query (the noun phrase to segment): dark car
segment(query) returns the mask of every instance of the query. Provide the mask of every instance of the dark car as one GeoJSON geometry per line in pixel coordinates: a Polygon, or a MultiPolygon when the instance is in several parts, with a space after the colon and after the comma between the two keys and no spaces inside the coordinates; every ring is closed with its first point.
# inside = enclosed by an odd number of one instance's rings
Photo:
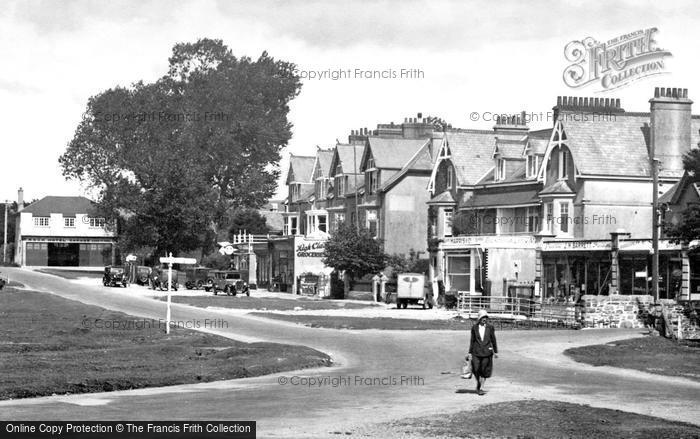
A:
{"type": "Polygon", "coordinates": [[[139,285],[148,285],[151,274],[151,268],[147,266],[136,266],[136,283],[139,285]]]}
{"type": "Polygon", "coordinates": [[[0,290],[8,283],[8,279],[2,276],[0,276],[0,290]]]}
{"type": "Polygon", "coordinates": [[[220,290],[228,295],[246,294],[248,296],[250,295],[249,288],[243,277],[241,272],[237,271],[212,271],[210,274],[211,278],[208,287],[216,296],[220,290]]]}
{"type": "Polygon", "coordinates": [[[185,287],[188,289],[199,289],[206,288],[210,278],[210,274],[213,270],[207,267],[193,267],[185,269],[185,287]]]}
{"type": "MultiPolygon", "coordinates": [[[[156,267],[151,270],[151,277],[150,282],[152,290],[158,289],[162,291],[167,290],[168,286],[168,269],[166,268],[156,267]]],[[[177,292],[178,286],[179,274],[177,270],[172,270],[172,290],[177,292]]]]}
{"type": "Polygon", "coordinates": [[[124,267],[118,266],[106,266],[104,270],[103,281],[103,286],[110,286],[115,287],[120,285],[126,288],[127,284],[127,275],[125,271],[124,267]]]}

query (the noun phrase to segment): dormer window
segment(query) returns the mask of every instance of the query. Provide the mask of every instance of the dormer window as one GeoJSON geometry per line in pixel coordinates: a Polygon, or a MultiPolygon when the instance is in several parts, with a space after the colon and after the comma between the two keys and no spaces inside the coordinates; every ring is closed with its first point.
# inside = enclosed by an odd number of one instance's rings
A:
{"type": "Polygon", "coordinates": [[[496,162],[495,179],[497,181],[501,181],[505,179],[506,177],[506,162],[505,160],[501,158],[497,158],[496,162]]]}
{"type": "Polygon", "coordinates": [[[366,183],[368,190],[368,195],[372,195],[376,194],[378,189],[379,171],[375,169],[366,171],[367,179],[366,183]]]}
{"type": "Polygon", "coordinates": [[[367,162],[366,170],[369,171],[369,170],[373,170],[375,167],[375,165],[373,157],[370,157],[367,162]]]}
{"type": "Polygon", "coordinates": [[[536,175],[538,170],[539,160],[538,156],[534,155],[528,155],[526,159],[526,178],[534,178],[536,175]]]}
{"type": "Polygon", "coordinates": [[[568,178],[568,151],[560,147],[559,152],[559,171],[558,176],[559,174],[559,179],[564,179],[568,178]]]}

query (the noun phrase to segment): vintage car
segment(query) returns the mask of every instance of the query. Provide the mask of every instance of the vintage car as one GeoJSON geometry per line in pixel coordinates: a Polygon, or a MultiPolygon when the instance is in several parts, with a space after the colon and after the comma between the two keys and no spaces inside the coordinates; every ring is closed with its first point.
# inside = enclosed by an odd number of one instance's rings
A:
{"type": "MultiPolygon", "coordinates": [[[[167,290],[168,284],[168,269],[160,267],[155,267],[151,270],[150,285],[153,290],[158,289],[162,291],[167,290]]],[[[178,286],[179,274],[177,270],[172,270],[172,290],[177,292],[178,286]]]]}
{"type": "Polygon", "coordinates": [[[5,277],[1,275],[0,276],[0,290],[2,290],[4,286],[8,283],[8,279],[5,277]]]}
{"type": "Polygon", "coordinates": [[[126,288],[127,284],[127,275],[125,271],[124,267],[118,266],[106,266],[104,270],[103,281],[103,286],[108,286],[115,287],[120,285],[126,288]]]}
{"type": "Polygon", "coordinates": [[[422,305],[423,310],[427,307],[433,309],[432,293],[426,280],[427,276],[419,273],[400,273],[397,277],[397,295],[396,304],[397,308],[407,308],[408,304],[417,304],[422,305]]]}
{"type": "Polygon", "coordinates": [[[151,274],[151,268],[147,266],[136,266],[136,278],[135,282],[139,285],[149,285],[149,281],[151,274]]]}
{"type": "Polygon", "coordinates": [[[246,294],[248,296],[250,295],[249,288],[243,277],[242,273],[239,271],[225,271],[215,270],[210,273],[210,281],[208,285],[208,289],[213,291],[214,295],[217,295],[220,290],[228,295],[246,294]]]}
{"type": "Polygon", "coordinates": [[[184,270],[185,272],[185,287],[188,289],[207,289],[207,284],[209,284],[210,274],[213,270],[207,267],[192,267],[184,270]]]}

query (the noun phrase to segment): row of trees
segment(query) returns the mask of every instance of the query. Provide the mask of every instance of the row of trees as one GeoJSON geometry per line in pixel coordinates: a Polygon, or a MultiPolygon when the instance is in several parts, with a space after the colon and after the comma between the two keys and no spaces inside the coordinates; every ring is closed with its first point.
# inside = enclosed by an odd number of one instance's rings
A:
{"type": "Polygon", "coordinates": [[[153,83],[138,82],[128,87],[115,87],[90,98],[82,120],[59,163],[66,178],[78,180],[96,193],[100,216],[118,218],[120,245],[125,252],[149,246],[156,254],[202,249],[204,255],[214,250],[214,243],[235,209],[260,207],[274,193],[280,173],[278,166],[281,152],[291,137],[292,124],[288,121],[289,103],[299,92],[301,85],[293,64],[273,59],[265,51],[256,61],[247,57],[237,58],[221,40],[202,39],[194,43],[182,43],[174,46],[167,73],[153,83]]]}

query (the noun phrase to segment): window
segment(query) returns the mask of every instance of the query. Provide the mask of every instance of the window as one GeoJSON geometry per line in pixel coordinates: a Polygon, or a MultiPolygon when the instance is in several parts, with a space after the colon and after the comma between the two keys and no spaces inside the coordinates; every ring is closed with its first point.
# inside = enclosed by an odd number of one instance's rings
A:
{"type": "Polygon", "coordinates": [[[328,233],[327,222],[327,216],[323,215],[322,216],[318,216],[318,220],[317,224],[318,230],[328,233]]]}
{"type": "Polygon", "coordinates": [[[453,175],[454,171],[452,167],[448,165],[447,174],[447,189],[452,191],[454,182],[454,177],[453,175]]]}
{"type": "Polygon", "coordinates": [[[372,237],[376,238],[379,236],[378,231],[378,219],[376,210],[368,210],[366,216],[366,226],[370,233],[372,237]]]}
{"type": "Polygon", "coordinates": [[[346,187],[345,183],[346,181],[345,177],[341,174],[336,174],[335,179],[335,192],[336,196],[343,196],[345,195],[346,187]]]}
{"type": "Polygon", "coordinates": [[[336,214],[335,215],[335,227],[336,229],[342,224],[345,222],[345,213],[338,213],[336,214]]]}
{"type": "Polygon", "coordinates": [[[553,227],[552,229],[553,224],[553,203],[547,203],[545,206],[545,221],[546,219],[545,227],[544,231],[552,233],[553,227]]]}
{"type": "Polygon", "coordinates": [[[496,176],[495,180],[498,181],[504,180],[506,176],[506,162],[504,159],[500,158],[496,160],[496,176]]]}
{"type": "Polygon", "coordinates": [[[297,200],[300,196],[301,184],[297,183],[296,184],[292,184],[290,189],[291,191],[291,197],[292,201],[297,200]]]}
{"type": "Polygon", "coordinates": [[[69,228],[74,228],[75,226],[75,218],[73,217],[69,218],[64,218],[64,227],[69,228]]]}
{"type": "Polygon", "coordinates": [[[527,222],[527,231],[530,233],[537,233],[539,229],[539,225],[540,209],[539,207],[528,207],[527,222]]]}
{"type": "Polygon", "coordinates": [[[444,223],[443,227],[445,237],[451,237],[452,235],[453,209],[445,209],[444,214],[444,223]]]}
{"type": "Polygon", "coordinates": [[[378,187],[378,171],[374,170],[376,171],[371,171],[367,172],[367,180],[368,194],[371,195],[376,194],[378,187]]]}
{"type": "Polygon", "coordinates": [[[49,223],[50,217],[34,217],[33,220],[35,226],[44,227],[48,227],[49,223]]]}
{"type": "Polygon", "coordinates": [[[527,172],[527,178],[532,178],[536,176],[538,169],[538,157],[535,155],[528,155],[526,161],[527,159],[527,168],[526,166],[527,172]]]}
{"type": "Polygon", "coordinates": [[[375,168],[375,163],[373,159],[373,157],[370,157],[367,162],[366,170],[371,170],[375,168]]]}
{"type": "Polygon", "coordinates": [[[448,288],[457,290],[458,291],[470,291],[470,255],[456,255],[447,257],[447,276],[449,284],[448,288]]]}
{"type": "Polygon", "coordinates": [[[92,228],[104,228],[105,226],[105,219],[103,218],[89,218],[89,226],[92,228]]]}
{"type": "Polygon", "coordinates": [[[559,153],[559,178],[564,179],[568,177],[568,151],[564,149],[560,148],[559,153]]]}
{"type": "Polygon", "coordinates": [[[560,228],[561,232],[565,233],[569,233],[569,214],[570,216],[569,210],[569,206],[568,202],[560,202],[560,228]]]}
{"type": "Polygon", "coordinates": [[[286,219],[284,226],[284,234],[287,235],[295,235],[299,234],[298,225],[298,218],[295,216],[287,216],[286,219]]]}

